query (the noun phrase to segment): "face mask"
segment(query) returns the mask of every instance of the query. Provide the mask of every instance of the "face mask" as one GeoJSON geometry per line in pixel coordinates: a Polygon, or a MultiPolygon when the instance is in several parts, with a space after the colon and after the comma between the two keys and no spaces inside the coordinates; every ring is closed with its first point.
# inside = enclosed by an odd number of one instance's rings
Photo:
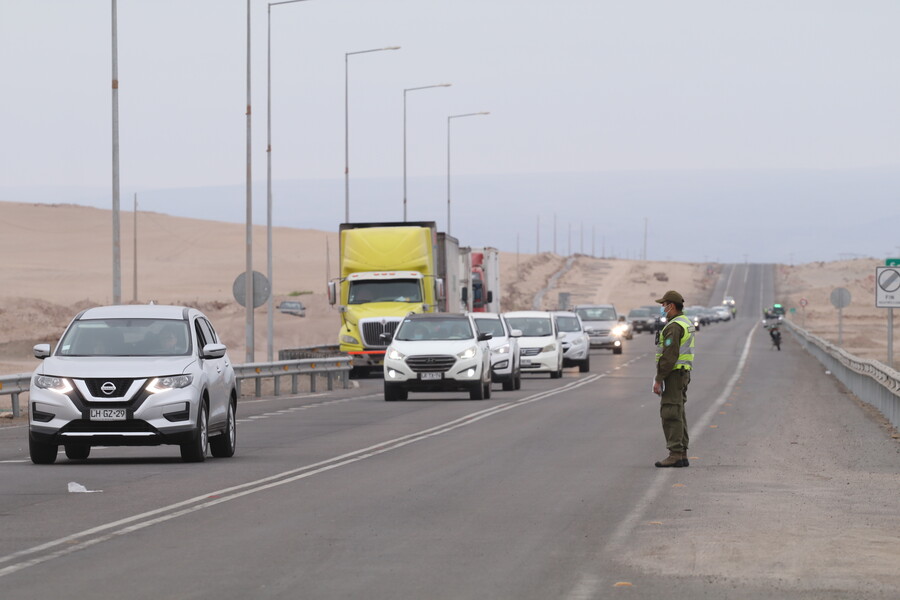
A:
{"type": "Polygon", "coordinates": [[[665,316],[666,315],[666,311],[663,305],[660,305],[659,312],[661,316],[665,316]]]}

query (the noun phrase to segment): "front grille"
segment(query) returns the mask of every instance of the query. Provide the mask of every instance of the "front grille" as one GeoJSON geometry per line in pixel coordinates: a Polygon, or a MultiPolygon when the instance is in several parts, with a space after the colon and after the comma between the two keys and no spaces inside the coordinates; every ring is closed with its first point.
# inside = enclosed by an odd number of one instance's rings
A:
{"type": "Polygon", "coordinates": [[[521,356],[536,356],[541,353],[541,348],[532,348],[529,347],[525,348],[521,348],[520,353],[521,356]]]}
{"type": "Polygon", "coordinates": [[[393,335],[399,324],[399,320],[387,320],[377,319],[379,320],[361,321],[360,326],[363,344],[367,347],[375,347],[386,348],[388,344],[383,341],[380,336],[384,333],[389,333],[393,335]]]}
{"type": "Polygon", "coordinates": [[[606,337],[610,335],[611,329],[590,329],[588,331],[589,335],[596,336],[606,337]]]}
{"type": "Polygon", "coordinates": [[[84,380],[86,385],[92,396],[99,399],[114,398],[121,398],[128,390],[134,380],[129,378],[94,378],[84,380]],[[106,393],[101,389],[106,383],[111,383],[115,386],[115,390],[111,393],[106,393]]]}
{"type": "Polygon", "coordinates": [[[425,355],[421,356],[413,356],[407,357],[406,362],[410,369],[417,373],[428,372],[446,372],[455,364],[456,360],[455,356],[435,355],[425,355]]]}

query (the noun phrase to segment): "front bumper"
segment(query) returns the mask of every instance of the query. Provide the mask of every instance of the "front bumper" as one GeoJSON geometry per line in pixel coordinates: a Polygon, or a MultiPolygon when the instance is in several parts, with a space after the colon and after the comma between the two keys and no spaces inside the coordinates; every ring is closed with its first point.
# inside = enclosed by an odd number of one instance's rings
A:
{"type": "Polygon", "coordinates": [[[615,336],[590,335],[590,348],[612,349],[622,347],[622,338],[615,336]]]}
{"type": "Polygon", "coordinates": [[[520,368],[522,372],[554,373],[558,371],[559,367],[559,355],[557,351],[552,351],[548,352],[543,352],[532,356],[522,355],[520,359],[520,368]]]}
{"type": "Polygon", "coordinates": [[[64,395],[57,392],[32,386],[29,396],[29,435],[36,441],[55,444],[74,443],[92,445],[121,446],[149,446],[165,444],[180,444],[192,441],[195,437],[199,402],[199,395],[194,387],[169,390],[158,394],[141,393],[126,402],[102,402],[86,401],[80,394],[64,395]],[[125,409],[125,419],[112,421],[91,420],[90,413],[91,408],[125,409]]]}
{"type": "Polygon", "coordinates": [[[449,391],[468,390],[481,382],[484,376],[482,369],[482,364],[479,359],[457,359],[447,370],[439,372],[416,372],[403,360],[384,359],[384,381],[407,391],[449,391]],[[440,376],[435,379],[430,378],[440,376]]]}

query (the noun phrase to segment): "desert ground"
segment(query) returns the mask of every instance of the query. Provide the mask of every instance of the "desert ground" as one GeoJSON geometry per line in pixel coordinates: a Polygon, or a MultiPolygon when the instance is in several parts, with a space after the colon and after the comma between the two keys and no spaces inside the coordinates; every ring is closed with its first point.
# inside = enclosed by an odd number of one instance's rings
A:
{"type": "MultiPolygon", "coordinates": [[[[0,375],[34,370],[33,344],[56,341],[71,318],[82,309],[112,302],[112,211],[72,205],[52,205],[0,202],[0,254],[3,258],[0,299],[0,375]]],[[[207,313],[237,364],[246,361],[245,309],[234,300],[232,289],[233,280],[245,270],[245,225],[183,218],[139,211],[135,228],[134,212],[121,212],[121,295],[124,302],[191,305],[207,313]]],[[[570,303],[613,302],[621,313],[651,302],[669,288],[681,291],[688,304],[708,304],[719,266],[693,263],[661,262],[559,255],[501,253],[503,310],[531,309],[537,296],[542,309],[556,308],[562,292],[569,294],[570,303]],[[669,280],[659,282],[653,274],[665,273],[669,280]]],[[[847,287],[854,299],[843,312],[843,347],[863,357],[886,360],[886,309],[874,308],[875,259],[777,267],[777,293],[782,304],[798,309],[791,317],[819,336],[837,342],[837,314],[828,297],[835,287],[847,287]],[[801,297],[809,300],[805,310],[799,307],[801,297]]],[[[304,319],[274,311],[273,344],[275,359],[279,349],[336,343],[339,313],[326,302],[326,281],[337,274],[337,233],[274,227],[273,232],[273,284],[275,305],[284,300],[300,300],[308,308],[304,319]]],[[[255,361],[267,361],[267,308],[255,309],[255,361]]],[[[253,227],[253,262],[256,271],[266,272],[266,227],[253,227]]]]}

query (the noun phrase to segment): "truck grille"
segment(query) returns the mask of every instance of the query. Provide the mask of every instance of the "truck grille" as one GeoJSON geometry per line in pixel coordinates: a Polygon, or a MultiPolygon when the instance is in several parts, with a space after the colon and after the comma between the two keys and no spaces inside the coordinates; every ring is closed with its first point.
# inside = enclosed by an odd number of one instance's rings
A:
{"type": "Polygon", "coordinates": [[[393,335],[399,324],[399,319],[388,320],[386,319],[374,319],[370,320],[360,320],[360,329],[362,334],[364,347],[385,348],[389,345],[382,341],[380,337],[382,333],[389,333],[393,335]]]}
{"type": "Polygon", "coordinates": [[[437,355],[423,355],[421,356],[409,356],[405,361],[412,371],[417,373],[428,372],[446,372],[455,364],[456,360],[455,356],[437,355]]]}

